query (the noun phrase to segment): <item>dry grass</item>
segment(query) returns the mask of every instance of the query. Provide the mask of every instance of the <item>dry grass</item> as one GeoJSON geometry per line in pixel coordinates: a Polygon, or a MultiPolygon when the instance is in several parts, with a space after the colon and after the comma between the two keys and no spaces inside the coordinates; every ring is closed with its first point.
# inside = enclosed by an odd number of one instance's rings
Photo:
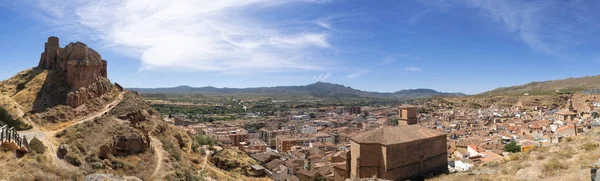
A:
{"type": "Polygon", "coordinates": [[[543,172],[546,174],[550,174],[560,170],[565,170],[569,168],[569,166],[563,162],[562,162],[555,158],[553,158],[543,163],[543,172]]]}
{"type": "Polygon", "coordinates": [[[498,166],[492,165],[479,165],[474,167],[471,171],[464,173],[453,174],[432,178],[432,180],[442,180],[446,181],[459,180],[517,180],[522,179],[516,173],[522,170],[527,174],[539,173],[538,177],[533,177],[540,180],[586,180],[590,177],[589,173],[591,169],[581,169],[580,165],[588,165],[595,164],[600,156],[598,149],[598,144],[590,140],[596,140],[600,139],[600,129],[596,129],[576,137],[572,137],[570,142],[565,141],[560,143],[543,147],[538,147],[528,153],[520,153],[511,155],[507,162],[498,166]]]}
{"type": "Polygon", "coordinates": [[[598,148],[598,144],[593,143],[589,142],[586,142],[586,143],[582,145],[582,148],[586,151],[588,152],[596,150],[598,148]]]}

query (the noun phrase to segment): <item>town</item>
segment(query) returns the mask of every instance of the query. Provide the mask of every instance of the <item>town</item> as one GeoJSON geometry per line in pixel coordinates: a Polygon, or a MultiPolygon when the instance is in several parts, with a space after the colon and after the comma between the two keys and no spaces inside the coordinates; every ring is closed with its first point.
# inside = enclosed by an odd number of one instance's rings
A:
{"type": "Polygon", "coordinates": [[[190,115],[180,114],[165,115],[165,119],[192,135],[204,135],[215,140],[214,150],[235,149],[245,152],[258,163],[249,167],[246,174],[250,176],[259,177],[267,176],[277,181],[288,180],[310,181],[315,180],[329,180],[342,181],[348,179],[378,178],[388,180],[424,179],[428,176],[434,175],[465,172],[478,165],[491,164],[501,164],[509,159],[512,154],[540,147],[551,147],[571,137],[584,133],[600,125],[600,119],[596,111],[600,106],[600,101],[595,99],[582,101],[575,107],[572,98],[591,98],[587,95],[559,94],[564,104],[553,108],[534,104],[504,107],[495,106],[485,107],[478,106],[454,107],[448,102],[435,104],[435,101],[428,100],[419,105],[408,105],[377,107],[365,106],[336,106],[295,109],[277,116],[249,117],[240,120],[207,122],[196,119],[189,119],[190,115]],[[256,130],[256,124],[262,127],[256,130]]]}

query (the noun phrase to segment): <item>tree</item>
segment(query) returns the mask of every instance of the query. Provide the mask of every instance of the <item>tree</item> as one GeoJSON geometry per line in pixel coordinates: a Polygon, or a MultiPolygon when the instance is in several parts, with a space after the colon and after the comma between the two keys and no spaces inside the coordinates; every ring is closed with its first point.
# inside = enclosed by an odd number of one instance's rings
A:
{"type": "Polygon", "coordinates": [[[590,115],[594,118],[596,118],[600,117],[599,113],[598,112],[594,112],[590,115]]]}
{"type": "Polygon", "coordinates": [[[517,143],[513,141],[510,142],[510,143],[504,146],[503,150],[507,152],[516,153],[521,151],[521,146],[519,145],[517,145],[517,143]]]}
{"type": "Polygon", "coordinates": [[[396,118],[395,118],[391,119],[392,126],[393,125],[398,125],[398,121],[400,121],[396,118]]]}

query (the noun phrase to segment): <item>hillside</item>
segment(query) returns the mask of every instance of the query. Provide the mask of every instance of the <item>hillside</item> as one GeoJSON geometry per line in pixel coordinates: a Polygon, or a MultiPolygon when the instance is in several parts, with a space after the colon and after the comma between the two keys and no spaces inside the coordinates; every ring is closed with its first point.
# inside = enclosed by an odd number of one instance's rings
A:
{"type": "Polygon", "coordinates": [[[517,180],[590,180],[591,176],[589,166],[597,164],[600,156],[598,141],[600,138],[600,129],[595,129],[583,135],[566,138],[562,142],[552,146],[546,145],[542,147],[538,147],[530,151],[514,154],[508,157],[507,163],[489,163],[480,165],[467,172],[452,174],[433,178],[430,180],[443,181],[484,180],[504,180],[508,181],[517,180]]]}
{"type": "Polygon", "coordinates": [[[479,95],[511,95],[528,93],[531,94],[544,94],[553,93],[557,90],[561,90],[561,92],[574,92],[595,90],[600,89],[600,75],[596,76],[590,76],[578,78],[571,78],[559,80],[555,80],[539,82],[534,82],[523,85],[508,87],[499,88],[494,90],[482,93],[479,95]]]}
{"type": "Polygon", "coordinates": [[[248,88],[234,88],[196,87],[182,86],[170,88],[129,88],[128,90],[136,91],[140,93],[147,94],[163,93],[178,94],[192,93],[205,95],[206,96],[258,96],[279,98],[294,97],[336,98],[356,97],[365,98],[392,99],[404,100],[437,96],[465,96],[461,93],[444,93],[429,89],[423,89],[403,90],[392,93],[386,93],[363,91],[337,84],[318,82],[313,84],[302,86],[284,86],[270,87],[248,88]]]}
{"type": "Polygon", "coordinates": [[[151,180],[199,180],[203,174],[197,171],[203,158],[199,153],[192,150],[192,139],[184,132],[164,122],[161,115],[136,93],[123,90],[118,84],[110,82],[107,77],[107,63],[97,52],[81,42],[71,43],[63,48],[59,46],[58,38],[50,37],[46,43],[38,66],[20,72],[16,75],[0,83],[0,120],[17,129],[19,137],[26,138],[29,145],[10,147],[11,143],[2,142],[0,153],[0,180],[84,180],[88,177],[103,177],[151,180]]]}

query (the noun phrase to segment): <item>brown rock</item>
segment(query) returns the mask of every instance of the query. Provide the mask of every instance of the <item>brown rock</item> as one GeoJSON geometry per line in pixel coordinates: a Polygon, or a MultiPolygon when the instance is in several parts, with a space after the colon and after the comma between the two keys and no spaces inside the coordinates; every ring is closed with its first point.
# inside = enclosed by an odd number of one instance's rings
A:
{"type": "Polygon", "coordinates": [[[62,159],[68,154],[68,150],[69,146],[68,145],[63,143],[64,144],[60,144],[58,148],[57,154],[58,158],[62,159]]]}
{"type": "Polygon", "coordinates": [[[146,141],[143,137],[131,137],[119,136],[116,141],[115,144],[116,150],[115,155],[121,156],[125,156],[135,154],[142,153],[146,151],[148,147],[146,146],[148,145],[146,141]]]}
{"type": "Polygon", "coordinates": [[[86,44],[79,42],[68,44],[64,49],[60,48],[58,37],[49,37],[40,59],[39,68],[64,72],[67,85],[69,86],[71,91],[67,95],[66,100],[66,104],[74,108],[83,104],[87,101],[101,96],[111,91],[113,86],[107,78],[107,61],[102,59],[100,55],[95,50],[88,48],[86,44]]]}
{"type": "Polygon", "coordinates": [[[39,66],[40,68],[49,69],[57,69],[58,63],[58,56],[61,50],[62,50],[59,45],[59,39],[56,37],[52,36],[48,38],[48,42],[46,43],[45,44],[44,51],[41,55],[39,66]]]}

